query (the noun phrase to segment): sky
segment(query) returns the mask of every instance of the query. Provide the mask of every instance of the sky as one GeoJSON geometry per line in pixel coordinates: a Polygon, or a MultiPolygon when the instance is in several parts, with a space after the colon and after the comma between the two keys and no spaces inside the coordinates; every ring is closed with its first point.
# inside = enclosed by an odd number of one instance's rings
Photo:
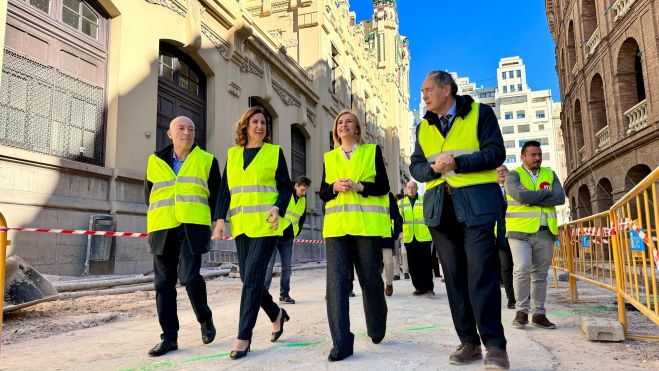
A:
{"type": "MultiPolygon", "coordinates": [[[[422,0],[398,0],[399,26],[401,35],[409,38],[411,60],[410,77],[410,109],[418,109],[421,85],[428,71],[437,69],[457,72],[460,77],[467,76],[478,86],[496,86],[496,71],[499,59],[511,56],[520,56],[526,66],[527,83],[532,90],[551,89],[553,101],[560,101],[557,75],[555,69],[555,46],[550,34],[543,1],[538,0],[466,1],[422,0]]],[[[356,12],[358,21],[372,18],[373,6],[371,0],[350,0],[350,9],[356,12]]]]}

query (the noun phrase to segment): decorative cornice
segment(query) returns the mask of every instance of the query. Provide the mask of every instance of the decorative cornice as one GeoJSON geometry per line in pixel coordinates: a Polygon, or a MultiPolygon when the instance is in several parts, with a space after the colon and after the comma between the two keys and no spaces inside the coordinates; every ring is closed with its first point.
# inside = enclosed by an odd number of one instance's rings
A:
{"type": "Polygon", "coordinates": [[[181,4],[178,1],[174,0],[144,0],[148,3],[162,6],[171,10],[180,15],[184,17],[187,15],[187,9],[181,4]]]}
{"type": "Polygon", "coordinates": [[[272,85],[273,89],[281,99],[283,103],[287,106],[293,105],[297,107],[301,106],[300,100],[290,93],[282,86],[274,80],[272,80],[272,85]]]}
{"type": "Polygon", "coordinates": [[[234,82],[230,82],[228,85],[227,89],[229,93],[237,97],[240,97],[242,88],[236,83],[234,82]]]}
{"type": "Polygon", "coordinates": [[[308,109],[306,111],[307,117],[309,120],[314,126],[315,128],[317,125],[317,116],[312,110],[308,109]]]}
{"type": "Polygon", "coordinates": [[[263,78],[264,74],[264,72],[256,63],[249,59],[250,58],[245,57],[240,65],[240,71],[246,73],[251,73],[262,78],[263,78]]]}
{"type": "Polygon", "coordinates": [[[206,25],[202,23],[202,32],[213,44],[218,51],[221,56],[226,60],[230,60],[230,44],[206,25]]]}

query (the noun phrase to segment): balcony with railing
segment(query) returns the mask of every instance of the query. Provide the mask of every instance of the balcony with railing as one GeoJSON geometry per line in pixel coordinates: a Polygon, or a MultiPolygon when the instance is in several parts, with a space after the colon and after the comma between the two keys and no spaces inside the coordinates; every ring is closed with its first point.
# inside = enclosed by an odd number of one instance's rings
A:
{"type": "Polygon", "coordinates": [[[643,100],[625,112],[624,115],[629,121],[629,128],[626,134],[631,134],[639,131],[644,128],[648,126],[647,100],[643,100]]]}
{"type": "Polygon", "coordinates": [[[615,13],[614,21],[616,21],[623,17],[629,10],[636,0],[616,0],[613,5],[612,8],[615,13]]]}
{"type": "Polygon", "coordinates": [[[586,150],[585,146],[583,146],[578,150],[579,156],[578,158],[580,163],[584,163],[586,158],[586,150]]]}
{"type": "Polygon", "coordinates": [[[589,57],[594,54],[595,50],[599,43],[601,39],[599,28],[597,28],[593,33],[586,43],[586,49],[588,53],[587,56],[589,57]]]}
{"type": "Polygon", "coordinates": [[[606,126],[600,130],[595,134],[598,144],[597,148],[599,149],[597,150],[602,150],[607,147],[609,146],[610,140],[610,131],[609,126],[606,126]]]}

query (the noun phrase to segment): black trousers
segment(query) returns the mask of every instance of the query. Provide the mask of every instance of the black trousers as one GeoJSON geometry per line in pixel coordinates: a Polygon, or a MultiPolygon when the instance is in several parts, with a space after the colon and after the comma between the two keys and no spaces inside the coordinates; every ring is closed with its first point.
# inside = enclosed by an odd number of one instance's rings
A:
{"type": "Polygon", "coordinates": [[[386,331],[387,306],[384,294],[384,284],[380,272],[382,257],[381,239],[377,237],[345,236],[326,239],[327,259],[326,297],[328,321],[333,342],[333,352],[338,353],[353,351],[354,334],[350,332],[349,300],[351,273],[356,268],[357,277],[363,292],[362,296],[368,336],[372,338],[383,337],[386,331]]]}
{"type": "Polygon", "coordinates": [[[212,313],[207,303],[207,295],[205,281],[200,274],[201,260],[201,255],[193,255],[182,226],[180,226],[168,231],[164,249],[162,255],[154,255],[154,282],[156,293],[156,303],[159,322],[162,330],[161,339],[166,340],[177,340],[177,335],[179,328],[179,323],[177,315],[177,301],[176,280],[180,280],[181,285],[185,286],[192,307],[198,322],[203,323],[212,318],[212,313]]]}
{"type": "Polygon", "coordinates": [[[408,265],[413,285],[416,290],[423,291],[433,290],[434,288],[432,263],[433,259],[437,261],[436,257],[432,256],[431,249],[431,242],[418,242],[415,238],[409,243],[405,243],[405,245],[407,252],[408,265]]]}
{"type": "Polygon", "coordinates": [[[513,286],[513,261],[511,252],[510,247],[508,243],[508,239],[506,237],[505,247],[500,247],[498,251],[499,258],[500,262],[500,271],[501,279],[504,285],[506,296],[509,302],[515,302],[515,298],[513,286]]]}
{"type": "Polygon", "coordinates": [[[280,309],[264,286],[264,281],[267,268],[275,248],[278,237],[273,237],[251,238],[243,234],[235,238],[238,255],[240,273],[240,277],[243,284],[241,296],[239,325],[237,338],[241,340],[251,340],[252,336],[252,332],[257,320],[259,308],[263,309],[269,318],[271,322],[275,322],[279,315],[280,309]]]}
{"type": "Polygon", "coordinates": [[[461,342],[480,345],[482,340],[486,347],[493,346],[506,349],[506,341],[501,320],[501,295],[499,285],[498,254],[494,239],[494,222],[470,227],[456,220],[453,202],[450,195],[445,195],[440,226],[429,227],[434,243],[437,247],[444,270],[444,277],[454,326],[461,342]]]}
{"type": "Polygon", "coordinates": [[[439,263],[437,250],[436,246],[433,243],[432,245],[431,257],[432,256],[431,266],[435,277],[442,277],[441,275],[439,263]]]}

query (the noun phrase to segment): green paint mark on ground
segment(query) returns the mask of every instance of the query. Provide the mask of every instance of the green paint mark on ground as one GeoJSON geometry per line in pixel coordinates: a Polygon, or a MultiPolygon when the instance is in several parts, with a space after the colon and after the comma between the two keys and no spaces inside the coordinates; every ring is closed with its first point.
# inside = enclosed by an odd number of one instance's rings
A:
{"type": "Polygon", "coordinates": [[[410,331],[419,331],[431,329],[442,329],[442,327],[440,326],[434,325],[434,326],[416,327],[408,328],[405,330],[410,331]]]}
{"type": "Polygon", "coordinates": [[[287,343],[281,344],[285,347],[305,347],[309,346],[318,345],[322,343],[321,341],[315,341],[317,342],[299,343],[287,343]]]}
{"type": "Polygon", "coordinates": [[[230,354],[229,352],[225,352],[225,353],[214,354],[212,355],[194,358],[189,359],[182,361],[185,363],[193,362],[211,359],[225,357],[229,355],[230,354]]]}

